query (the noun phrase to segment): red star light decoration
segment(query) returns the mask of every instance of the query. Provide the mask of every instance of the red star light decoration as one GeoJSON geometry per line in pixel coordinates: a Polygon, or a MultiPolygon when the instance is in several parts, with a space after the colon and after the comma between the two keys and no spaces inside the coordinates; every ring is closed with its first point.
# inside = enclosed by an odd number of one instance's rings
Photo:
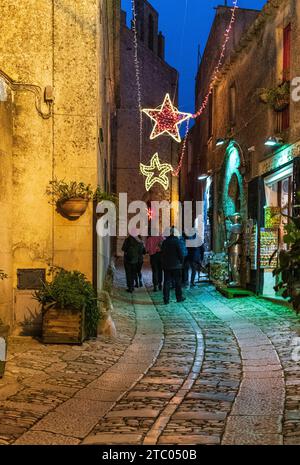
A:
{"type": "Polygon", "coordinates": [[[166,191],[169,186],[169,181],[167,173],[174,171],[171,165],[167,163],[162,163],[160,162],[158,153],[155,153],[152,158],[149,166],[145,165],[141,163],[140,168],[141,173],[146,177],[145,183],[145,187],[148,192],[154,185],[154,184],[159,183],[166,191]]]}
{"type": "Polygon", "coordinates": [[[150,136],[151,140],[156,138],[164,134],[168,134],[176,141],[181,143],[181,139],[179,131],[179,127],[181,123],[191,118],[193,116],[189,113],[182,113],[174,106],[172,102],[169,94],[167,94],[162,105],[156,109],[143,109],[142,111],[150,117],[155,123],[153,130],[150,136]]]}

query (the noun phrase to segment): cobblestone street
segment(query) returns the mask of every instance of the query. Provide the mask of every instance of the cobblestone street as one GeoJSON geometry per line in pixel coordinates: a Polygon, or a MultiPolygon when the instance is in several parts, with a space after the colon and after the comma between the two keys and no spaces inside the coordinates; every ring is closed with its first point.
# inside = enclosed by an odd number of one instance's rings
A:
{"type": "Polygon", "coordinates": [[[46,346],[30,338],[14,337],[9,340],[9,354],[5,376],[0,382],[0,444],[267,444],[300,444],[300,364],[292,360],[293,340],[300,335],[299,317],[288,308],[257,298],[227,300],[216,292],[213,286],[202,284],[185,292],[187,299],[183,304],[176,304],[174,296],[169,306],[162,305],[162,295],[151,291],[149,273],[146,278],[147,287],[136,291],[132,297],[125,292],[124,273],[117,269],[114,293],[114,319],[118,333],[116,341],[100,337],[81,346],[46,346]]]}

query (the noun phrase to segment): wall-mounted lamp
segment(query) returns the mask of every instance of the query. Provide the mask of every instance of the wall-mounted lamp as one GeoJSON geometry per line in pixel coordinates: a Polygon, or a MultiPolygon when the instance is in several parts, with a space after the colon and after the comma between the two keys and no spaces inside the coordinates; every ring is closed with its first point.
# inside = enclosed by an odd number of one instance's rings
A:
{"type": "Polygon", "coordinates": [[[265,146],[272,147],[283,145],[284,143],[283,139],[278,137],[270,136],[265,143],[265,146]]]}
{"type": "Polygon", "coordinates": [[[209,178],[208,174],[203,174],[199,176],[198,177],[198,181],[203,181],[207,180],[208,176],[209,178]]]}
{"type": "Polygon", "coordinates": [[[219,137],[216,141],[216,147],[218,147],[222,146],[226,144],[227,141],[228,143],[228,139],[220,138],[219,137]]]}
{"type": "Polygon", "coordinates": [[[198,181],[206,181],[212,174],[212,170],[210,170],[206,173],[204,173],[198,176],[198,181]]]}

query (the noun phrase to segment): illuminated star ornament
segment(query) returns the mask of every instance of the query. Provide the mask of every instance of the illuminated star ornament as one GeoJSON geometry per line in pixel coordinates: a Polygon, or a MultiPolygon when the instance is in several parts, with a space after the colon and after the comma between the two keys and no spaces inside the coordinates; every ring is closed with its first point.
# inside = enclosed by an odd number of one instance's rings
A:
{"type": "Polygon", "coordinates": [[[170,135],[176,142],[181,142],[181,139],[179,131],[179,127],[181,123],[191,118],[193,116],[189,113],[182,113],[174,106],[172,102],[169,94],[167,94],[162,105],[156,109],[143,109],[143,112],[149,116],[155,123],[153,130],[150,136],[151,140],[156,138],[161,135],[166,134],[170,135]]]}
{"type": "Polygon", "coordinates": [[[167,163],[161,163],[159,159],[158,152],[152,158],[149,166],[140,163],[140,168],[142,175],[146,176],[145,187],[148,192],[152,188],[155,183],[159,183],[166,191],[169,186],[169,180],[167,174],[168,173],[173,171],[173,167],[167,163]]]}

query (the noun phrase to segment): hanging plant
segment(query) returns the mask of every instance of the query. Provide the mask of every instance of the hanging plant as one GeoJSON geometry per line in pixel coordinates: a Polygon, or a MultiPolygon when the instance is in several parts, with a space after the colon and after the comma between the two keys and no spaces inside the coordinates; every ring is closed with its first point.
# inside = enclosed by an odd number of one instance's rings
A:
{"type": "Polygon", "coordinates": [[[106,192],[103,192],[99,186],[94,190],[90,184],[86,184],[83,182],[78,182],[74,181],[68,182],[64,180],[53,179],[55,180],[50,181],[45,193],[51,197],[50,204],[57,206],[57,210],[65,216],[72,219],[76,219],[82,216],[86,211],[89,201],[93,200],[99,202],[104,200],[108,200],[117,203],[117,196],[106,192]]]}
{"type": "Polygon", "coordinates": [[[70,218],[78,218],[83,215],[87,208],[88,202],[92,199],[94,194],[90,184],[86,184],[82,182],[71,181],[69,183],[63,180],[53,179],[55,180],[50,181],[46,191],[47,195],[51,196],[50,204],[56,205],[59,212],[70,218]]]}
{"type": "Polygon", "coordinates": [[[263,103],[267,104],[277,112],[283,111],[289,105],[290,101],[290,82],[284,82],[284,83],[274,88],[265,88],[259,89],[257,93],[260,99],[263,103]]]}
{"type": "Polygon", "coordinates": [[[98,186],[94,194],[93,199],[99,203],[99,202],[104,201],[108,201],[112,202],[116,204],[118,203],[118,196],[115,194],[109,193],[102,191],[100,187],[98,186]]]}

